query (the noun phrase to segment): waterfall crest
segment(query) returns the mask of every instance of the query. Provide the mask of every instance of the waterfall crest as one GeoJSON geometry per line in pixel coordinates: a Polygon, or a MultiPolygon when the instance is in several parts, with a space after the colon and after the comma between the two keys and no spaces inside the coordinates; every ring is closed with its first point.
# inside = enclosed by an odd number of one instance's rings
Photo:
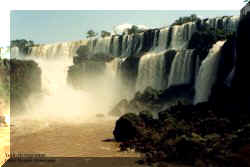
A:
{"type": "Polygon", "coordinates": [[[76,55],[76,52],[79,47],[86,44],[86,41],[82,40],[84,41],[67,42],[63,43],[47,44],[40,45],[32,47],[31,50],[30,56],[32,56],[42,58],[49,58],[66,57],[72,57],[76,55]]]}

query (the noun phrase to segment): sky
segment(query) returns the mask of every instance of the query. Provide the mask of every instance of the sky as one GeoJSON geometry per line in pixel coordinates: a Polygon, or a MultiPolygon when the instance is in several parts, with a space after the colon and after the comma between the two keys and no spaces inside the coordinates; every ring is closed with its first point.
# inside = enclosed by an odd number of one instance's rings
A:
{"type": "Polygon", "coordinates": [[[86,30],[91,29],[99,32],[102,30],[106,30],[110,31],[115,25],[127,23],[134,24],[142,24],[151,27],[160,27],[164,25],[167,25],[177,18],[182,15],[188,15],[195,12],[187,12],[191,10],[195,11],[200,10],[197,15],[202,16],[229,15],[239,13],[240,9],[245,5],[244,0],[236,0],[232,1],[226,0],[190,0],[186,1],[180,0],[155,0],[151,2],[148,1],[134,0],[119,1],[115,0],[104,0],[106,1],[94,0],[87,1],[81,0],[72,0],[68,1],[58,0],[46,0],[40,1],[26,0],[25,2],[18,0],[8,0],[1,4],[0,9],[0,19],[1,23],[0,34],[0,47],[8,46],[10,39],[17,39],[24,38],[35,41],[37,43],[49,43],[84,39],[86,30]],[[77,11],[29,11],[31,10],[79,10],[77,11]],[[136,11],[118,11],[120,10],[138,10],[136,11]],[[102,11],[104,10],[117,10],[115,11],[102,11]],[[203,11],[205,10],[210,10],[210,12],[203,11]],[[146,10],[155,10],[153,11],[144,11],[146,10]],[[214,10],[220,10],[215,13],[214,10]],[[176,10],[181,11],[183,12],[176,12],[176,10]],[[96,10],[94,11],[87,11],[89,10],[96,10]]]}
{"type": "Polygon", "coordinates": [[[122,24],[126,24],[145,25],[146,27],[153,28],[166,26],[172,23],[173,21],[182,16],[188,16],[194,13],[203,18],[208,17],[213,17],[227,15],[239,15],[239,11],[11,11],[11,40],[20,39],[25,39],[32,40],[36,43],[53,43],[58,42],[80,40],[86,38],[86,32],[91,29],[99,33],[102,30],[112,31],[115,26],[122,24]]]}

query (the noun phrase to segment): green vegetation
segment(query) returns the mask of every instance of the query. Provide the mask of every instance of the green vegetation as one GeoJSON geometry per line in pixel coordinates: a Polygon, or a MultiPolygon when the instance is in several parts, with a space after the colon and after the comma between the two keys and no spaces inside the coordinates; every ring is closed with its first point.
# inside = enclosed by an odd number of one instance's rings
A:
{"type": "Polygon", "coordinates": [[[135,34],[140,32],[139,28],[137,26],[133,25],[129,30],[128,28],[128,34],[135,34]]]}
{"type": "Polygon", "coordinates": [[[223,28],[214,29],[212,28],[208,25],[201,24],[201,20],[197,20],[196,22],[198,30],[198,31],[193,34],[190,41],[189,42],[188,49],[195,49],[195,54],[200,56],[200,60],[203,60],[207,55],[212,46],[217,42],[217,41],[230,39],[235,36],[234,35],[233,33],[224,31],[223,28]]]}
{"type": "MultiPolygon", "coordinates": [[[[127,33],[127,34],[131,35],[132,34],[137,34],[143,32],[143,30],[140,30],[138,26],[134,25],[132,27],[127,29],[127,33]]],[[[123,36],[124,35],[126,32],[123,32],[123,36]]]]}
{"type": "Polygon", "coordinates": [[[99,34],[93,31],[94,30],[89,30],[87,33],[87,38],[95,37],[99,34]]]}
{"type": "Polygon", "coordinates": [[[21,53],[28,54],[30,50],[29,48],[35,45],[33,41],[24,39],[19,39],[21,40],[15,40],[11,41],[11,47],[18,47],[21,53]]]}
{"type": "Polygon", "coordinates": [[[103,30],[102,32],[101,30],[101,36],[102,38],[106,37],[111,36],[111,33],[103,30]]]}
{"type": "Polygon", "coordinates": [[[194,14],[190,15],[192,16],[182,17],[181,17],[175,21],[172,25],[172,26],[177,25],[181,25],[186,23],[196,21],[200,19],[194,14]]]}

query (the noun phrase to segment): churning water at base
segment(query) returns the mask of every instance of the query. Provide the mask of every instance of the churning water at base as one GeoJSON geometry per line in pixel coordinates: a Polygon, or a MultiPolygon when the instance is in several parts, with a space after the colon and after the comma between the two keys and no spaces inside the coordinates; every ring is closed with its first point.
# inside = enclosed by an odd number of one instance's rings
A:
{"type": "Polygon", "coordinates": [[[120,93],[116,81],[117,60],[107,63],[106,70],[103,76],[95,79],[89,83],[89,90],[76,90],[67,84],[67,71],[69,66],[73,64],[71,57],[51,59],[37,58],[32,59],[37,62],[42,72],[42,95],[33,94],[27,101],[26,104],[28,111],[20,115],[14,115],[12,123],[19,128],[15,130],[20,130],[18,134],[30,133],[46,128],[51,124],[55,123],[66,124],[77,124],[92,121],[96,121],[96,114],[104,114],[107,118],[107,112],[110,111],[112,106],[120,100],[120,93]],[[34,123],[31,127],[30,125],[34,123]]]}

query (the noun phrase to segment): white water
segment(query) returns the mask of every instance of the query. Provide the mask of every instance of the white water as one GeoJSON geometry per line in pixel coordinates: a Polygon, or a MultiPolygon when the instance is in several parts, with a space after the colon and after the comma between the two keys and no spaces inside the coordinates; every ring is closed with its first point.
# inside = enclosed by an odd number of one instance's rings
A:
{"type": "Polygon", "coordinates": [[[161,29],[159,35],[158,45],[157,50],[163,50],[167,48],[167,42],[169,30],[168,28],[164,28],[166,29],[161,29]]]}
{"type": "Polygon", "coordinates": [[[232,16],[228,17],[223,17],[225,18],[218,17],[207,20],[206,23],[211,26],[211,27],[215,29],[219,28],[219,21],[222,24],[223,28],[226,32],[235,32],[237,28],[239,21],[239,16],[232,16]]]}
{"type": "Polygon", "coordinates": [[[19,48],[17,47],[12,47],[10,51],[10,56],[11,58],[15,58],[19,56],[20,52],[19,53],[19,48]]]}
{"type": "Polygon", "coordinates": [[[193,70],[194,56],[192,56],[193,52],[192,50],[180,50],[182,51],[178,51],[174,58],[173,63],[172,61],[171,69],[169,77],[168,88],[172,86],[176,86],[181,85],[190,84],[193,74],[193,70]]]}
{"type": "Polygon", "coordinates": [[[195,95],[194,104],[201,103],[199,102],[204,102],[208,101],[208,99],[211,93],[211,89],[216,80],[220,56],[220,50],[223,45],[226,42],[224,41],[220,41],[213,45],[213,46],[210,50],[208,55],[202,63],[196,80],[195,87],[195,95]]]}
{"type": "Polygon", "coordinates": [[[139,65],[138,75],[136,83],[136,91],[143,91],[145,88],[150,87],[151,87],[157,90],[162,90],[166,88],[167,84],[165,78],[165,60],[164,53],[166,52],[159,53],[151,52],[153,53],[148,53],[143,56],[140,60],[139,65]]]}
{"type": "Polygon", "coordinates": [[[113,56],[118,57],[120,53],[118,52],[120,52],[119,45],[119,37],[117,36],[115,37],[114,37],[113,41],[113,45],[110,47],[113,47],[112,54],[113,56]]]}
{"type": "Polygon", "coordinates": [[[68,42],[51,44],[41,45],[36,46],[32,47],[31,51],[30,56],[34,57],[43,58],[53,58],[68,57],[72,57],[76,55],[76,52],[79,47],[86,44],[86,41],[82,41],[68,42]]]}
{"type": "Polygon", "coordinates": [[[118,81],[116,77],[117,69],[119,61],[116,59],[106,64],[106,70],[103,76],[94,79],[88,84],[89,89],[85,91],[76,90],[69,86],[66,81],[68,67],[73,64],[72,62],[72,58],[68,57],[60,57],[52,55],[48,57],[58,57],[57,59],[47,59],[34,57],[30,58],[37,62],[42,71],[42,97],[35,94],[28,99],[26,103],[29,109],[28,111],[20,115],[14,115],[12,118],[12,122],[15,126],[13,134],[22,135],[35,132],[49,127],[54,124],[79,124],[97,121],[96,114],[104,114],[106,119],[110,119],[107,115],[113,105],[117,103],[121,98],[122,93],[119,89],[118,81]]]}
{"type": "Polygon", "coordinates": [[[185,23],[187,24],[173,26],[172,34],[172,38],[170,46],[171,49],[175,49],[179,50],[182,49],[186,49],[189,41],[190,40],[192,35],[196,30],[196,24],[193,22],[189,22],[191,23],[185,23]]]}

